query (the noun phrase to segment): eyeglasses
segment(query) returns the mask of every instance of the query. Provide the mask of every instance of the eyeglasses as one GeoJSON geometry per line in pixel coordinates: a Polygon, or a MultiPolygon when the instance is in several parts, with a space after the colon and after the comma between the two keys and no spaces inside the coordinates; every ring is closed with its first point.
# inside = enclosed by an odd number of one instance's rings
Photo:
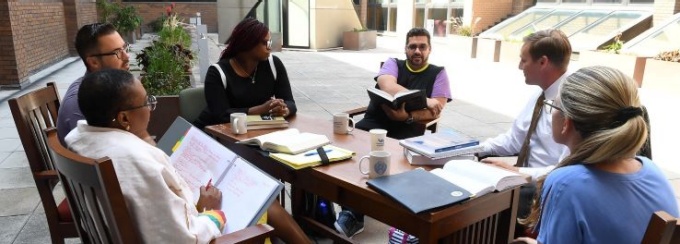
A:
{"type": "Polygon", "coordinates": [[[263,39],[262,44],[266,46],[266,48],[271,49],[272,44],[272,40],[270,39],[266,41],[264,41],[263,39]]]}
{"type": "Polygon", "coordinates": [[[415,51],[416,49],[420,49],[422,51],[429,49],[427,44],[411,44],[406,47],[411,51],[415,51]]]}
{"type": "Polygon", "coordinates": [[[138,106],[121,110],[122,111],[126,111],[133,110],[148,106],[152,112],[153,111],[156,109],[157,101],[156,97],[152,95],[148,95],[146,99],[146,100],[145,104],[138,106]]]}
{"type": "Polygon", "coordinates": [[[126,42],[122,48],[115,49],[114,51],[107,53],[103,53],[90,55],[90,57],[94,57],[105,56],[115,55],[117,58],[122,60],[123,58],[122,52],[129,53],[130,51],[130,47],[129,43],[126,42]]]}
{"type": "Polygon", "coordinates": [[[559,111],[563,111],[562,108],[561,108],[556,105],[554,100],[544,100],[543,102],[544,106],[543,111],[544,111],[548,114],[552,114],[553,110],[554,109],[559,111]]]}

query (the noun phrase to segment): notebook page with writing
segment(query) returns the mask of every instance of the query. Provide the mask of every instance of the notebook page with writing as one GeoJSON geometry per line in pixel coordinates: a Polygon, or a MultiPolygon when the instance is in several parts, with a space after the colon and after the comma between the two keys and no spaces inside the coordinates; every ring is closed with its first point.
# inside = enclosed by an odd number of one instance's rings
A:
{"type": "Polygon", "coordinates": [[[238,156],[217,142],[208,137],[195,127],[191,127],[179,143],[179,145],[175,150],[170,157],[170,161],[177,171],[184,179],[194,194],[194,201],[197,201],[200,194],[200,187],[206,185],[212,178],[214,184],[226,173],[227,169],[238,156]]]}
{"type": "Polygon", "coordinates": [[[240,158],[237,158],[223,180],[216,185],[222,192],[223,197],[222,202],[222,209],[227,219],[227,224],[224,229],[223,233],[229,233],[243,229],[252,224],[252,220],[262,215],[275,198],[270,198],[271,194],[276,194],[281,188],[279,182],[264,174],[254,167],[240,158]],[[253,208],[253,206],[258,206],[265,203],[261,208],[253,208]],[[254,191],[260,194],[252,194],[254,191]],[[261,194],[266,192],[267,194],[261,194]]]}

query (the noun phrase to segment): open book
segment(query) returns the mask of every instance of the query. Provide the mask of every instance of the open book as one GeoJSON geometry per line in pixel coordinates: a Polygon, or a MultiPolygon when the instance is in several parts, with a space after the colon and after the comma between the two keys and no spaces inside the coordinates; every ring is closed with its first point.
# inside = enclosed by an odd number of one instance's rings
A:
{"type": "Polygon", "coordinates": [[[431,170],[432,173],[465,189],[477,197],[495,191],[502,191],[509,188],[529,182],[524,175],[483,163],[477,162],[470,160],[451,160],[441,168],[431,170]]]}
{"type": "Polygon", "coordinates": [[[237,143],[259,146],[262,150],[274,152],[293,154],[297,154],[317,148],[331,143],[325,135],[321,135],[310,133],[302,133],[293,128],[274,132],[259,136],[238,141],[237,143]]]}
{"type": "Polygon", "coordinates": [[[426,95],[424,90],[410,90],[402,91],[397,93],[393,96],[386,92],[379,89],[370,86],[367,90],[370,100],[379,104],[386,104],[394,109],[399,109],[404,102],[406,103],[405,108],[406,111],[412,111],[422,109],[427,107],[426,95]]]}
{"type": "Polygon", "coordinates": [[[170,159],[171,163],[193,192],[193,199],[196,203],[200,195],[200,187],[206,185],[210,182],[222,192],[222,205],[221,209],[225,214],[227,222],[223,232],[225,234],[240,230],[255,224],[263,215],[279,193],[283,186],[280,182],[249,163],[222,145],[200,130],[194,127],[182,118],[178,118],[165,134],[159,143],[159,148],[171,152],[170,159]],[[186,128],[183,133],[179,133],[182,128],[186,128]]]}
{"type": "MultiPolygon", "coordinates": [[[[289,166],[294,169],[299,169],[321,165],[322,161],[317,151],[313,149],[302,153],[297,154],[275,153],[271,153],[269,156],[274,159],[289,166]]],[[[353,157],[355,153],[351,151],[338,147],[331,145],[325,145],[323,149],[330,162],[340,161],[346,159],[353,157]]]]}

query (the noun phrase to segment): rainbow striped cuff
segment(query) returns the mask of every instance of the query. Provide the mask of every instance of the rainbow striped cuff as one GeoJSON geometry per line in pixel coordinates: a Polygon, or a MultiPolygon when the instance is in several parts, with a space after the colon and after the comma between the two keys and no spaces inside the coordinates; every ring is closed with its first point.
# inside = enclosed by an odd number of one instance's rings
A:
{"type": "Polygon", "coordinates": [[[198,215],[201,216],[205,216],[209,218],[217,227],[220,231],[222,231],[224,227],[226,222],[226,218],[224,214],[221,210],[209,210],[203,212],[198,215]]]}

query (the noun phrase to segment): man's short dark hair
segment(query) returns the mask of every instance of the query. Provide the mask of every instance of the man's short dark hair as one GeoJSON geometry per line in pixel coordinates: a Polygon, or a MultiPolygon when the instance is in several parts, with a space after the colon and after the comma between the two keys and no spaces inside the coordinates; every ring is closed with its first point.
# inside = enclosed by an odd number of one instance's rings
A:
{"type": "Polygon", "coordinates": [[[431,39],[430,34],[425,28],[417,27],[410,29],[406,36],[406,45],[408,45],[409,39],[410,37],[419,36],[426,36],[427,38],[428,46],[431,46],[430,39],[431,39]]]}
{"type": "Polygon", "coordinates": [[[529,53],[534,61],[543,56],[547,57],[551,63],[558,67],[565,69],[568,67],[572,50],[568,37],[561,31],[556,29],[548,29],[546,30],[540,30],[523,38],[524,43],[529,47],[529,53]]]}
{"type": "Polygon", "coordinates": [[[93,54],[97,50],[98,46],[98,39],[102,36],[108,35],[116,32],[116,28],[112,24],[106,23],[95,23],[85,25],[80,28],[76,36],[75,45],[76,50],[88,69],[87,64],[85,61],[88,56],[93,54]]]}
{"type": "Polygon", "coordinates": [[[78,104],[83,115],[90,126],[108,127],[121,109],[125,107],[129,107],[129,103],[131,88],[134,84],[135,78],[130,72],[116,69],[105,69],[91,73],[85,75],[79,88],[78,97],[78,104]]]}

